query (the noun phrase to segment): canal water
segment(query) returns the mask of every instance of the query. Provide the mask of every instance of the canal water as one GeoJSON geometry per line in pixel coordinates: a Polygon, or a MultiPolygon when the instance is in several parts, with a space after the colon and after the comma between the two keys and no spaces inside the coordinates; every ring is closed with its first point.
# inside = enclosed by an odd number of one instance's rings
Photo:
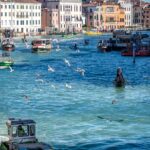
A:
{"type": "Polygon", "coordinates": [[[5,123],[8,118],[15,118],[34,119],[37,124],[37,136],[39,140],[51,144],[54,149],[63,150],[107,150],[125,149],[124,150],[150,149],[150,65],[150,57],[136,58],[136,64],[132,63],[132,57],[122,57],[119,52],[102,53],[98,51],[96,47],[99,39],[108,38],[104,34],[103,36],[95,37],[80,36],[74,39],[60,39],[59,42],[60,51],[56,51],[57,43],[56,41],[53,48],[50,53],[40,54],[31,53],[30,47],[27,48],[20,40],[16,40],[16,50],[11,53],[12,56],[15,61],[13,68],[15,72],[12,72],[8,69],[4,70],[0,70],[0,134],[7,134],[5,123]],[[127,81],[125,88],[115,88],[113,84],[117,67],[121,67],[123,71],[124,76],[127,81]],[[77,42],[79,46],[79,51],[72,50],[68,46],[75,42],[77,42]],[[75,69],[80,68],[85,69],[85,75],[83,76],[75,69]],[[91,43],[87,46],[83,45],[84,39],[89,39],[91,43]],[[55,72],[48,71],[48,65],[55,69],[55,72]],[[71,66],[68,66],[64,61],[65,58],[69,61],[71,66]]]}

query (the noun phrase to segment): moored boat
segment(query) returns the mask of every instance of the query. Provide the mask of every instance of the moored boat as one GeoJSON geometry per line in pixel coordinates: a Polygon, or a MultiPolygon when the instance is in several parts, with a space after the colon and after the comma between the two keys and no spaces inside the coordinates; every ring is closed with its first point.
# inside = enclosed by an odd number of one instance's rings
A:
{"type": "Polygon", "coordinates": [[[127,49],[121,52],[121,55],[124,56],[140,56],[138,57],[142,56],[140,57],[150,56],[150,39],[146,39],[144,40],[140,40],[133,42],[132,42],[128,45],[127,49]]]}
{"type": "Polygon", "coordinates": [[[102,32],[94,31],[88,31],[86,32],[85,33],[85,34],[91,36],[102,35],[102,32]]]}
{"type": "Polygon", "coordinates": [[[103,51],[121,51],[126,50],[131,43],[131,42],[136,41],[140,41],[144,39],[150,37],[147,34],[135,33],[124,31],[114,31],[113,35],[114,36],[108,39],[103,41],[102,43],[100,40],[97,47],[99,47],[97,48],[103,51]]]}
{"type": "Polygon", "coordinates": [[[51,42],[51,40],[49,39],[39,39],[37,40],[33,40],[32,43],[32,52],[42,52],[40,53],[45,52],[46,52],[50,51],[52,47],[51,42]]]}
{"type": "MultiPolygon", "coordinates": [[[[136,51],[134,55],[137,56],[141,56],[142,57],[146,56],[150,56],[150,50],[139,50],[137,51],[136,51]]],[[[128,50],[124,51],[120,54],[123,56],[133,56],[133,52],[128,50]]]]}
{"type": "Polygon", "coordinates": [[[28,119],[25,120],[19,119],[10,118],[6,123],[8,130],[8,135],[0,137],[1,142],[0,145],[0,149],[7,150],[41,150],[51,150],[52,148],[51,146],[45,143],[41,142],[40,143],[36,137],[36,122],[34,120],[28,119]]]}

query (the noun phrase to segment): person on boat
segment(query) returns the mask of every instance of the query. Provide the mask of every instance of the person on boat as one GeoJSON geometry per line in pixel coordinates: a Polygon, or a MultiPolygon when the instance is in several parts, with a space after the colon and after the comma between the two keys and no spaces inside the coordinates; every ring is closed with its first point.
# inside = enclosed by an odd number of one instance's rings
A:
{"type": "Polygon", "coordinates": [[[115,83],[116,87],[123,87],[125,84],[125,80],[122,73],[122,69],[119,67],[117,70],[117,74],[115,79],[115,83]]]}
{"type": "Polygon", "coordinates": [[[88,45],[89,44],[89,40],[87,39],[84,40],[84,45],[88,45]]]}
{"type": "Polygon", "coordinates": [[[18,128],[18,136],[21,137],[25,135],[25,131],[21,125],[19,125],[18,128]]]}
{"type": "Polygon", "coordinates": [[[77,43],[74,44],[74,49],[75,49],[79,48],[77,47],[77,43]]]}

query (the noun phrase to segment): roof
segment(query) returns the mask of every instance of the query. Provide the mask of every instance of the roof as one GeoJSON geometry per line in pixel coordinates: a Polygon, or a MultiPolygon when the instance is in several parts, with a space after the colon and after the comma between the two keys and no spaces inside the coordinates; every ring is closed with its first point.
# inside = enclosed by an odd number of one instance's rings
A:
{"type": "MultiPolygon", "coordinates": [[[[42,3],[37,0],[13,0],[13,3],[42,3]]],[[[1,2],[10,2],[10,0],[1,0],[1,2]]]]}
{"type": "Polygon", "coordinates": [[[8,119],[9,120],[5,123],[8,125],[22,125],[33,124],[37,123],[33,120],[29,119],[17,119],[12,118],[8,119]]]}

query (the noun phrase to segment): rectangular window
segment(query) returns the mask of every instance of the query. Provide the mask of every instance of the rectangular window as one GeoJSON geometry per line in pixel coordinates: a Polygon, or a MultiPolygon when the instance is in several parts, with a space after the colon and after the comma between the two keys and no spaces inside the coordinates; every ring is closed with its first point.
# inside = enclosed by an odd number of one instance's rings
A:
{"type": "MultiPolygon", "coordinates": [[[[29,134],[29,126],[27,125],[19,125],[18,128],[18,136],[21,137],[28,136],[29,134]]],[[[23,33],[23,28],[21,29],[22,31],[23,33]]]]}
{"type": "Polygon", "coordinates": [[[17,127],[13,127],[12,136],[15,137],[17,136],[17,127]]]}
{"type": "Polygon", "coordinates": [[[114,12],[114,7],[107,7],[106,10],[106,12],[114,12]]]}

